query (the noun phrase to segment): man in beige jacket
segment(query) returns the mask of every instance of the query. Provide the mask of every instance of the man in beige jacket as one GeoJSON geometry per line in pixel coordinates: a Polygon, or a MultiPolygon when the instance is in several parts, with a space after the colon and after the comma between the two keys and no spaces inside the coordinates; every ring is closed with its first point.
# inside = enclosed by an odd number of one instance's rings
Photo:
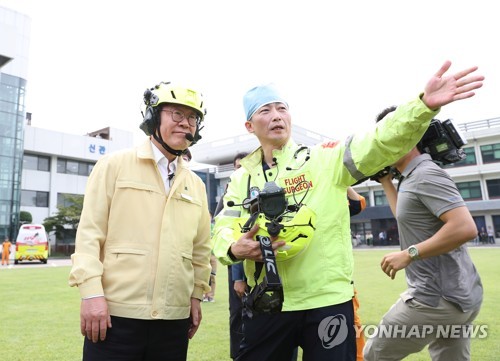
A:
{"type": "Polygon", "coordinates": [[[202,317],[200,303],[204,292],[209,290],[208,282],[210,274],[210,219],[204,182],[190,170],[181,155],[200,138],[199,132],[205,113],[202,95],[196,91],[162,82],[144,93],[145,111],[141,129],[150,137],[143,144],[134,149],[106,155],[97,162],[88,180],[83,209],[76,237],[76,249],[72,257],[73,266],[69,278],[69,286],[78,286],[81,297],[81,332],[85,337],[82,360],[186,360],[189,340],[198,329],[202,317]]]}

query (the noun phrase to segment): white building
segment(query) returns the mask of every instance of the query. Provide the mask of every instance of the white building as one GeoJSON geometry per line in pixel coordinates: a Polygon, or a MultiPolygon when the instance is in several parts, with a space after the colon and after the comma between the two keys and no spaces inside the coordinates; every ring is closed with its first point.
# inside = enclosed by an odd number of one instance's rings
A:
{"type": "Polygon", "coordinates": [[[74,135],[33,127],[27,124],[24,131],[24,149],[21,188],[21,210],[31,213],[34,223],[42,223],[48,217],[57,213],[59,205],[65,205],[65,195],[83,195],[88,177],[96,161],[105,154],[133,146],[133,133],[113,128],[106,128],[84,135],[74,135]]]}

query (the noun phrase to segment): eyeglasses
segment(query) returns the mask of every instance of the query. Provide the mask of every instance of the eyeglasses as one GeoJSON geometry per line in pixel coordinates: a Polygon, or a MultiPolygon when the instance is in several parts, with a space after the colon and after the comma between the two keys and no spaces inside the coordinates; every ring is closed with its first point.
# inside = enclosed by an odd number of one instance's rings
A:
{"type": "Polygon", "coordinates": [[[187,118],[188,124],[193,127],[197,124],[199,118],[197,115],[193,114],[187,116],[183,113],[177,110],[162,109],[162,111],[168,112],[171,113],[172,120],[177,123],[179,123],[183,121],[183,120],[187,118]]]}

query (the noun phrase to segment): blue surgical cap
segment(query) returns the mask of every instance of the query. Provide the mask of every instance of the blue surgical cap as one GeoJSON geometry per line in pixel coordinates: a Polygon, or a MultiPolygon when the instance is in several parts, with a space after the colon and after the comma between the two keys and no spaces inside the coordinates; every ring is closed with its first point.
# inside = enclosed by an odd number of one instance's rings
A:
{"type": "Polygon", "coordinates": [[[244,96],[243,100],[245,113],[246,113],[246,120],[249,120],[258,109],[265,105],[278,102],[283,103],[288,107],[287,103],[280,94],[274,84],[268,84],[266,85],[256,86],[248,91],[244,96]]]}

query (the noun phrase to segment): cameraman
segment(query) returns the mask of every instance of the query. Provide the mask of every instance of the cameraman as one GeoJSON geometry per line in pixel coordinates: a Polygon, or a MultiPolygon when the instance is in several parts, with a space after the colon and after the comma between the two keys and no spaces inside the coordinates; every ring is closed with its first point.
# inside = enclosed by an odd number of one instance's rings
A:
{"type": "MultiPolygon", "coordinates": [[[[412,325],[420,325],[434,330],[425,337],[374,337],[369,339],[364,349],[365,360],[400,360],[412,353],[419,352],[427,345],[432,360],[470,360],[470,339],[466,337],[453,338],[437,337],[435,332],[438,326],[447,325],[470,325],[479,312],[482,301],[483,289],[479,275],[468,253],[465,243],[476,236],[476,226],[455,184],[446,172],[433,162],[430,154],[422,153],[423,147],[421,143],[396,162],[395,166],[402,176],[397,191],[392,181],[391,173],[379,179],[386,193],[391,209],[397,219],[402,251],[386,254],[381,261],[381,269],[393,280],[398,270],[405,269],[408,288],[384,316],[383,320],[384,326],[409,330],[412,325]]],[[[377,118],[377,121],[393,111],[395,107],[385,109],[377,118]]]]}
{"type": "MultiPolygon", "coordinates": [[[[349,211],[346,200],[347,187],[393,163],[413,148],[428,127],[430,121],[443,105],[473,96],[473,90],[482,86],[483,77],[475,74],[477,66],[449,76],[444,75],[452,63],[446,62],[427,84],[422,95],[413,101],[401,106],[372,131],[350,137],[346,142],[309,148],[300,146],[291,139],[291,119],[288,103],[273,85],[257,86],[243,96],[247,131],[256,135],[261,146],[241,161],[242,167],[233,173],[224,198],[226,203],[222,212],[217,216],[214,230],[215,254],[224,265],[245,260],[245,271],[250,286],[254,287],[255,264],[263,260],[259,242],[254,237],[259,229],[257,225],[237,239],[234,235],[235,218],[250,216],[248,209],[240,206],[248,196],[251,186],[262,190],[267,182],[274,182],[287,189],[297,185],[298,180],[304,180],[309,186],[286,194],[289,204],[295,204],[301,199],[316,215],[315,231],[308,247],[293,258],[277,263],[284,293],[283,311],[276,313],[254,313],[252,317],[244,316],[244,336],[237,360],[289,360],[295,347],[302,346],[304,359],[313,360],[355,360],[356,352],[353,305],[353,259],[350,231],[349,211]]],[[[284,246],[285,242],[278,237],[273,238],[273,249],[284,246]]],[[[315,107],[324,107],[325,116],[332,113],[331,108],[321,104],[311,104],[315,107]]]]}

